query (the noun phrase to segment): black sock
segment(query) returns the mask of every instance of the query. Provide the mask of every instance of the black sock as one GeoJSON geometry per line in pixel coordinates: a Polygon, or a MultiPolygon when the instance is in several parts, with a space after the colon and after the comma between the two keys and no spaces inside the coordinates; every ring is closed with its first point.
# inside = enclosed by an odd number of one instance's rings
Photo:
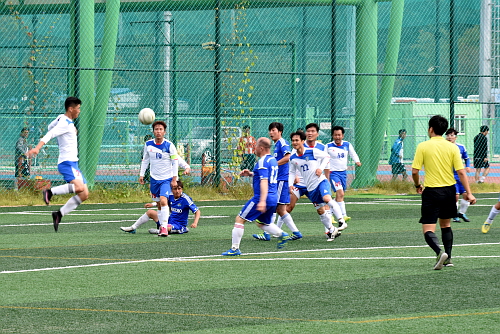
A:
{"type": "Polygon", "coordinates": [[[425,240],[430,247],[435,251],[436,255],[439,255],[441,249],[439,245],[439,241],[437,237],[434,232],[429,231],[424,234],[425,240]]]}
{"type": "Polygon", "coordinates": [[[453,233],[451,227],[447,227],[445,228],[441,228],[443,245],[446,253],[447,253],[448,257],[451,258],[452,247],[453,243],[453,233]]]}

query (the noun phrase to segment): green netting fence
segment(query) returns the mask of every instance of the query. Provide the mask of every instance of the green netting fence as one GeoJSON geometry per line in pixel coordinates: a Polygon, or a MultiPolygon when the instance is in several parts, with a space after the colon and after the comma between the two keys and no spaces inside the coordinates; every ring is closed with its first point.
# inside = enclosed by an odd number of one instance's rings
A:
{"type": "MultiPolygon", "coordinates": [[[[500,52],[499,48],[500,4],[499,0],[426,0],[344,0],[244,1],[232,0],[98,1],[70,0],[1,0],[0,9],[0,175],[1,190],[16,187],[15,167],[16,155],[15,148],[23,128],[28,128],[27,146],[35,146],[54,117],[64,112],[63,102],[68,95],[82,98],[82,112],[78,121],[80,165],[91,186],[137,182],[144,138],[152,133],[151,128],[138,122],[137,113],[144,107],[153,108],[157,118],[168,123],[167,135],[191,166],[193,182],[215,184],[228,181],[240,167],[242,151],[237,144],[244,125],[249,125],[254,137],[266,136],[269,123],[279,121],[285,125],[284,137],[312,122],[321,126],[319,141],[329,142],[332,125],[345,126],[347,140],[353,143],[363,163],[361,168],[350,167],[349,180],[356,187],[370,186],[377,180],[390,180],[389,151],[401,128],[407,129],[404,158],[408,171],[416,145],[426,139],[428,117],[437,114],[445,115],[459,131],[459,139],[473,156],[473,139],[482,124],[489,125],[490,182],[497,182],[500,147],[496,118],[499,113],[496,102],[500,97],[500,52]]],[[[57,142],[50,141],[38,157],[30,161],[29,179],[42,178],[55,183],[63,181],[57,172],[57,142]]]]}

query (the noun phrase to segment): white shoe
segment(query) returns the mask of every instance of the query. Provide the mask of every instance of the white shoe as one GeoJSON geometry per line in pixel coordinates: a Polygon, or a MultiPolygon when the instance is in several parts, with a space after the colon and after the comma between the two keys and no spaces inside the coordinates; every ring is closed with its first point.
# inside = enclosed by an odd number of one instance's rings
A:
{"type": "Polygon", "coordinates": [[[147,231],[151,234],[159,234],[159,229],[152,228],[147,231]]]}
{"type": "Polygon", "coordinates": [[[131,232],[136,229],[132,228],[134,227],[128,226],[130,227],[120,227],[121,230],[125,232],[131,232]]]}
{"type": "Polygon", "coordinates": [[[341,231],[347,228],[347,224],[343,219],[339,219],[338,225],[338,227],[339,225],[338,230],[341,231]]]}

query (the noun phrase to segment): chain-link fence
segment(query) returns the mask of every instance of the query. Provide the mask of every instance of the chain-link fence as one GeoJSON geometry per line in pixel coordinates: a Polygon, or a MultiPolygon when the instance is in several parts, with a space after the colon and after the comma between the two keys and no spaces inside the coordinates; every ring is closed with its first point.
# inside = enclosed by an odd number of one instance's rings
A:
{"type": "MultiPolygon", "coordinates": [[[[82,167],[90,185],[137,182],[143,142],[152,129],[138,122],[137,113],[144,107],[153,108],[157,118],[168,123],[167,135],[192,167],[193,181],[197,183],[230,182],[232,172],[239,170],[244,150],[238,144],[245,124],[253,137],[268,136],[268,124],[277,120],[285,125],[283,137],[313,121],[320,125],[319,141],[328,142],[332,125],[341,125],[347,130],[345,139],[353,143],[363,163],[356,171],[357,186],[371,185],[376,180],[388,180],[391,176],[388,160],[390,149],[401,128],[407,129],[403,159],[409,164],[417,144],[426,139],[428,117],[437,113],[449,117],[459,132],[458,140],[473,154],[473,139],[482,124],[489,125],[490,182],[500,180],[496,171],[500,153],[496,98],[500,100],[499,29],[498,0],[454,0],[331,1],[321,0],[279,1],[198,0],[132,1],[35,0],[31,1],[8,0],[0,2],[0,181],[4,189],[16,187],[16,165],[25,147],[34,146],[47,130],[47,125],[64,110],[64,100],[68,95],[82,98],[82,112],[77,124],[82,167]]],[[[19,181],[38,177],[55,182],[63,182],[57,171],[58,142],[51,140],[37,158],[29,161],[29,169],[19,181]]],[[[352,166],[348,176],[353,179],[355,170],[352,166]]]]}

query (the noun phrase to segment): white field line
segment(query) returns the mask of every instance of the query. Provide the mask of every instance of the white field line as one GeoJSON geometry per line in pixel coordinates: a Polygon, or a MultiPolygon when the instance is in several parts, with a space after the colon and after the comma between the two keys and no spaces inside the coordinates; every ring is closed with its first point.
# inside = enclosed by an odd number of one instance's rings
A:
{"type": "MultiPolygon", "coordinates": [[[[137,220],[107,220],[105,221],[96,221],[74,222],[62,222],[58,224],[60,225],[67,225],[90,224],[111,223],[134,222],[137,220]]],[[[24,224],[18,224],[0,225],[0,229],[2,227],[13,227],[36,226],[51,226],[54,224],[52,223],[28,223],[24,224]]],[[[200,216],[200,219],[212,219],[227,218],[230,216],[200,216]]],[[[189,217],[189,219],[194,219],[194,217],[189,217]]],[[[72,216],[75,214],[71,214],[72,216]]]]}
{"type": "MultiPolygon", "coordinates": [[[[92,267],[127,264],[151,262],[184,262],[207,261],[232,261],[236,260],[243,261],[271,261],[312,260],[376,260],[413,259],[435,259],[435,256],[417,257],[338,257],[304,258],[260,258],[256,259],[254,258],[236,257],[226,258],[221,255],[207,255],[203,256],[196,256],[186,257],[168,258],[152,259],[132,261],[126,261],[106,263],[101,263],[75,266],[55,267],[32,269],[12,271],[1,271],[0,274],[33,272],[92,267]]],[[[389,246],[371,247],[349,248],[338,248],[302,250],[271,252],[248,253],[243,255],[249,256],[258,255],[285,254],[315,252],[365,250],[390,249],[419,248],[427,248],[429,245],[415,245],[413,246],[389,246]]],[[[500,245],[500,243],[480,243],[476,244],[464,244],[454,245],[454,247],[483,246],[488,245],[500,245]]],[[[454,258],[500,258],[500,255],[486,255],[484,256],[454,256],[454,258]]]]}

